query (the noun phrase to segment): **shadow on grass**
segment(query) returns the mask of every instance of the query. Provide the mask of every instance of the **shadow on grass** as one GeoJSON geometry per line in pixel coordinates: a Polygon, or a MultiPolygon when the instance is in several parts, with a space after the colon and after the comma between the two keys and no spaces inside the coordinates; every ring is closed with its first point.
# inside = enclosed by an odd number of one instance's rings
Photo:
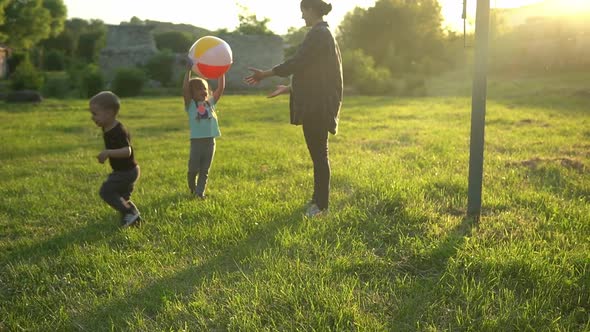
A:
{"type": "Polygon", "coordinates": [[[575,94],[553,95],[544,95],[538,94],[520,95],[516,94],[512,97],[500,96],[495,98],[490,96],[489,100],[503,105],[508,109],[531,108],[541,109],[566,115],[586,117],[588,114],[587,106],[590,98],[577,96],[575,94]]]}
{"type": "MultiPolygon", "coordinates": [[[[392,190],[388,192],[384,189],[380,194],[378,190],[367,190],[351,197],[351,201],[361,201],[367,208],[367,220],[363,220],[355,226],[367,248],[372,248],[372,252],[379,257],[364,261],[352,261],[336,271],[358,278],[374,292],[378,293],[383,300],[383,304],[375,309],[386,313],[389,329],[404,331],[421,330],[415,323],[424,321],[431,311],[438,312],[437,305],[443,302],[445,294],[442,283],[443,276],[447,273],[450,263],[463,248],[467,240],[477,230],[478,221],[463,214],[459,215],[454,211],[440,210],[440,214],[452,216],[458,223],[447,229],[439,238],[428,234],[428,224],[445,219],[411,207],[416,205],[409,201],[411,197],[406,197],[402,190],[392,190]]],[[[441,200],[460,187],[452,186],[446,190],[440,190],[440,184],[434,183],[429,190],[433,193],[431,199],[441,200]]],[[[321,236],[330,236],[329,232],[321,236]]],[[[435,321],[446,321],[442,318],[435,321]]]]}
{"type": "Polygon", "coordinates": [[[459,224],[449,231],[447,233],[445,238],[439,242],[435,249],[431,251],[426,255],[416,260],[416,273],[421,274],[428,274],[433,271],[435,276],[439,276],[445,271],[448,264],[448,260],[456,255],[457,252],[465,242],[466,238],[470,237],[475,229],[477,229],[478,223],[477,218],[465,216],[459,224]]]}
{"type": "Polygon", "coordinates": [[[41,260],[59,256],[63,249],[74,246],[100,241],[113,235],[119,228],[117,223],[113,221],[116,217],[114,212],[107,215],[97,221],[90,221],[84,225],[69,231],[47,239],[29,244],[8,248],[0,255],[0,263],[4,266],[9,263],[14,264],[20,262],[24,262],[31,265],[41,261],[41,260]]]}
{"type": "MultiPolygon", "coordinates": [[[[412,279],[412,286],[402,291],[396,304],[394,316],[398,319],[395,325],[398,330],[411,331],[418,329],[416,322],[424,321],[432,312],[445,314],[444,309],[439,307],[445,300],[445,293],[440,290],[445,287],[440,283],[448,268],[449,260],[455,257],[466,241],[477,227],[477,220],[469,217],[464,217],[460,223],[448,232],[445,238],[437,244],[435,248],[426,254],[411,258],[408,265],[412,269],[405,269],[412,279]]],[[[436,324],[444,324],[448,319],[444,317],[435,318],[436,324]]]]}
{"type": "Polygon", "coordinates": [[[124,298],[119,298],[73,318],[77,326],[104,326],[104,322],[108,321],[112,326],[121,327],[126,326],[130,318],[139,310],[144,316],[151,317],[156,315],[165,305],[165,298],[169,296],[173,297],[187,295],[193,292],[195,287],[204,280],[218,274],[226,274],[234,272],[244,272],[240,267],[237,262],[256,255],[274,243],[275,236],[285,227],[296,222],[302,213],[298,210],[290,214],[286,213],[273,216],[271,221],[258,228],[234,245],[226,247],[216,256],[204,261],[200,265],[192,266],[170,276],[160,279],[133,293],[126,294],[124,298]]]}

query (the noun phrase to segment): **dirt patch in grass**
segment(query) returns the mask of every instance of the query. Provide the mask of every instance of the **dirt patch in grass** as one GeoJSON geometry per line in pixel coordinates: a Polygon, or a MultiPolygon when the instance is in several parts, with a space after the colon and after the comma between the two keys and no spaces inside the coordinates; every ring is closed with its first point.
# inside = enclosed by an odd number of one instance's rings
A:
{"type": "Polygon", "coordinates": [[[586,172],[586,167],[581,161],[570,158],[541,158],[537,157],[531,159],[520,161],[516,161],[508,162],[508,166],[523,166],[532,169],[537,169],[541,164],[552,163],[558,162],[562,166],[566,168],[573,169],[579,172],[586,172]]]}
{"type": "Polygon", "coordinates": [[[517,126],[534,125],[536,125],[540,127],[549,127],[550,125],[546,123],[539,121],[531,119],[523,119],[516,123],[517,126]]]}
{"type": "Polygon", "coordinates": [[[574,92],[573,95],[575,97],[579,97],[590,98],[590,89],[582,89],[574,92]]]}
{"type": "Polygon", "coordinates": [[[566,167],[567,168],[571,168],[581,172],[585,171],[585,165],[580,161],[574,159],[566,158],[561,158],[560,161],[562,166],[566,167]]]}
{"type": "Polygon", "coordinates": [[[371,126],[371,130],[380,130],[389,129],[389,126],[385,125],[376,125],[372,127],[371,126]]]}

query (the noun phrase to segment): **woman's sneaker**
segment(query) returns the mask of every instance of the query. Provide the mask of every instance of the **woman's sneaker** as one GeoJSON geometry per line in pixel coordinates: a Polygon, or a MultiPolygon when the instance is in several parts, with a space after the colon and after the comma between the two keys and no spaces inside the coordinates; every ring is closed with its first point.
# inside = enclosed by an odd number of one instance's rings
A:
{"type": "Polygon", "coordinates": [[[312,218],[321,216],[326,213],[327,210],[322,210],[314,203],[310,205],[305,214],[306,217],[308,218],[312,218]]]}

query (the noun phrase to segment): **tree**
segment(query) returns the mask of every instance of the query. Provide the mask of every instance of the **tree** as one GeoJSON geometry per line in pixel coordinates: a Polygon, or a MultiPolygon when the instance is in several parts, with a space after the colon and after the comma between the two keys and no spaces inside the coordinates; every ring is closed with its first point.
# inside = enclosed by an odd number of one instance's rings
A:
{"type": "Polygon", "coordinates": [[[105,31],[89,31],[83,33],[79,35],[77,54],[80,58],[89,63],[96,61],[98,57],[100,51],[105,43],[105,31]]]}
{"type": "Polygon", "coordinates": [[[241,12],[238,16],[239,20],[239,24],[235,32],[236,33],[246,35],[276,35],[266,26],[270,22],[270,18],[265,18],[259,21],[256,15],[250,12],[246,7],[241,6],[241,12]]]}
{"type": "Polygon", "coordinates": [[[68,20],[67,20],[65,24],[65,29],[71,31],[79,33],[85,30],[87,30],[90,24],[89,21],[79,18],[73,18],[68,20]]]}
{"type": "Polygon", "coordinates": [[[64,27],[64,23],[67,17],[67,9],[62,0],[44,0],[43,5],[50,13],[51,18],[50,25],[50,36],[54,37],[63,31],[64,27]]]}
{"type": "Polygon", "coordinates": [[[70,30],[66,27],[60,34],[54,37],[51,37],[45,40],[40,43],[44,50],[48,51],[55,50],[63,52],[67,56],[74,56],[76,52],[79,38],[78,34],[70,30]]]}
{"type": "Polygon", "coordinates": [[[193,42],[190,36],[186,33],[181,32],[177,31],[171,31],[155,34],[154,35],[156,46],[159,50],[169,50],[176,53],[180,53],[187,52],[193,42]]]}
{"type": "Polygon", "coordinates": [[[68,58],[79,57],[83,58],[85,62],[89,62],[96,58],[100,49],[104,45],[106,34],[106,28],[104,24],[101,20],[85,20],[76,18],[65,21],[64,28],[62,32],[55,36],[42,41],[40,45],[46,53],[55,50],[63,53],[68,58]]]}
{"type": "Polygon", "coordinates": [[[442,21],[441,8],[437,0],[418,0],[414,1],[398,0],[378,0],[373,7],[366,9],[356,8],[345,17],[338,30],[339,43],[343,49],[360,49],[375,60],[376,65],[387,67],[393,74],[410,73],[429,74],[438,70],[447,59],[444,45],[445,37],[442,27],[442,21]]]}
{"type": "Polygon", "coordinates": [[[61,71],[65,69],[65,57],[64,53],[54,49],[47,52],[45,51],[43,65],[44,63],[44,69],[50,71],[61,71]]]}
{"type": "Polygon", "coordinates": [[[0,18],[0,37],[13,48],[29,49],[40,41],[45,39],[50,36],[59,34],[63,28],[63,22],[66,17],[66,8],[62,0],[0,0],[0,8],[4,9],[3,22],[0,18]]]}
{"type": "Polygon", "coordinates": [[[8,1],[6,0],[0,0],[0,42],[4,42],[6,41],[8,37],[6,33],[3,31],[2,26],[4,25],[5,19],[5,8],[8,4],[8,1]]]}
{"type": "Polygon", "coordinates": [[[287,46],[284,52],[286,58],[290,57],[295,54],[296,50],[303,41],[307,32],[309,28],[305,27],[298,28],[294,27],[289,28],[287,33],[284,37],[284,42],[287,46]]]}
{"type": "Polygon", "coordinates": [[[49,10],[43,7],[42,0],[26,0],[22,1],[10,0],[5,9],[5,18],[4,23],[0,28],[1,33],[7,35],[6,42],[14,48],[30,49],[33,45],[49,36],[51,31],[50,26],[51,18],[49,10]]]}
{"type": "Polygon", "coordinates": [[[145,22],[143,21],[139,18],[137,16],[133,16],[129,21],[130,22],[121,22],[121,25],[145,25],[145,22]]]}

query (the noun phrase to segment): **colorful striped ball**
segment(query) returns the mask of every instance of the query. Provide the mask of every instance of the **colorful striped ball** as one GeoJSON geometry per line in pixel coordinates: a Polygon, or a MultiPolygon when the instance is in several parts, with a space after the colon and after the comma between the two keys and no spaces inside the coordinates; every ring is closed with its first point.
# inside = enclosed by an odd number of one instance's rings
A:
{"type": "Polygon", "coordinates": [[[208,79],[215,79],[226,73],[232,65],[232,52],[228,43],[221,39],[213,36],[206,36],[197,40],[191,47],[188,54],[193,63],[192,70],[199,75],[208,79]]]}

